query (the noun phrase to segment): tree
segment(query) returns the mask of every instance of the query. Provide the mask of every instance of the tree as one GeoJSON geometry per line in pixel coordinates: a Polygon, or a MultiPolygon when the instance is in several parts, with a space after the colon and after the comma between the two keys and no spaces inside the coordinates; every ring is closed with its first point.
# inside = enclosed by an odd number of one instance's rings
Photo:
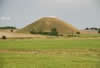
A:
{"type": "Polygon", "coordinates": [[[14,30],[12,29],[9,31],[14,32],[14,30]]]}
{"type": "Polygon", "coordinates": [[[0,27],[0,29],[16,29],[16,27],[10,26],[6,26],[4,27],[0,27]]]}
{"type": "Polygon", "coordinates": [[[85,27],[85,30],[89,30],[88,26],[86,29],[85,27]]]}
{"type": "Polygon", "coordinates": [[[98,29],[98,33],[100,34],[100,29],[98,29]]]}
{"type": "Polygon", "coordinates": [[[76,33],[79,37],[80,33],[80,32],[76,32],[76,33]]]}
{"type": "Polygon", "coordinates": [[[3,34],[2,39],[6,39],[8,38],[4,35],[3,34]]]}
{"type": "Polygon", "coordinates": [[[75,33],[79,35],[80,33],[81,32],[77,32],[75,33]]]}
{"type": "Polygon", "coordinates": [[[31,34],[36,34],[49,35],[58,36],[58,32],[57,32],[56,28],[51,29],[51,32],[44,32],[40,30],[41,31],[37,32],[33,30],[30,31],[31,34]]]}
{"type": "Polygon", "coordinates": [[[29,32],[32,34],[37,34],[39,33],[32,30],[29,32]]]}
{"type": "Polygon", "coordinates": [[[52,28],[54,29],[51,29],[50,35],[54,35],[57,36],[58,34],[57,30],[55,29],[57,28],[52,28]]]}

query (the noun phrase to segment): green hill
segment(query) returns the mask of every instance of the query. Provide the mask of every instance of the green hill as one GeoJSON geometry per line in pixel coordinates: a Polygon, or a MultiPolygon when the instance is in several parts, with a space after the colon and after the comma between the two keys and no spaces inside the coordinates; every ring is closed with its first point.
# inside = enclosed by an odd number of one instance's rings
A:
{"type": "Polygon", "coordinates": [[[51,30],[55,28],[59,35],[60,34],[70,34],[74,33],[79,32],[79,30],[71,25],[71,24],[66,23],[68,22],[64,22],[64,21],[57,18],[49,17],[42,17],[44,18],[40,18],[40,19],[36,21],[31,24],[30,24],[27,26],[17,31],[18,32],[26,33],[30,33],[32,31],[37,33],[40,32],[51,32],[51,30]]]}

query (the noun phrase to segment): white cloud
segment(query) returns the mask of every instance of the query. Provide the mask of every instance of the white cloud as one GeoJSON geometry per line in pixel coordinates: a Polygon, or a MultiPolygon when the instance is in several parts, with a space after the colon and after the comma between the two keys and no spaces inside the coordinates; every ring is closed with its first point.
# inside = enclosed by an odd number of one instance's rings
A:
{"type": "Polygon", "coordinates": [[[11,17],[2,16],[1,18],[0,16],[0,20],[5,21],[10,21],[11,19],[11,17]]]}

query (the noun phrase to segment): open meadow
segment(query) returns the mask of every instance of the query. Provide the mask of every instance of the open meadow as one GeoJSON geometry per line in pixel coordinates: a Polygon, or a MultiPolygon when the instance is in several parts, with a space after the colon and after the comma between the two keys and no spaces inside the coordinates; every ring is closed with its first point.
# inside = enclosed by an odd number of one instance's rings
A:
{"type": "Polygon", "coordinates": [[[4,40],[0,40],[0,68],[100,68],[100,39],[81,39],[79,38],[75,39],[69,38],[71,39],[22,39],[24,40],[20,39],[12,39],[4,40]]]}
{"type": "Polygon", "coordinates": [[[100,0],[0,0],[0,68],[100,68],[100,0]]]}

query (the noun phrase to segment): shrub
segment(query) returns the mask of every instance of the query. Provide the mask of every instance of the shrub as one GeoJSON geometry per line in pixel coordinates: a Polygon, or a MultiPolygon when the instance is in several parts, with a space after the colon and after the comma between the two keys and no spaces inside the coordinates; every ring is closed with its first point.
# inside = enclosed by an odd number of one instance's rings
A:
{"type": "Polygon", "coordinates": [[[80,33],[81,32],[77,32],[75,33],[79,35],[80,33]]]}
{"type": "Polygon", "coordinates": [[[100,34],[100,29],[98,29],[98,33],[100,34]]]}
{"type": "Polygon", "coordinates": [[[58,36],[58,32],[57,32],[56,28],[53,28],[50,33],[50,35],[58,36]]]}
{"type": "Polygon", "coordinates": [[[32,30],[32,31],[29,32],[32,34],[36,34],[49,35],[58,36],[58,32],[57,32],[56,28],[54,28],[50,31],[52,32],[45,32],[39,31],[41,32],[36,32],[32,30]]]}
{"type": "Polygon", "coordinates": [[[7,39],[7,37],[6,36],[2,36],[2,39],[7,39]]]}
{"type": "Polygon", "coordinates": [[[32,34],[39,34],[37,32],[31,31],[29,32],[32,34]]]}
{"type": "Polygon", "coordinates": [[[12,29],[9,31],[14,32],[14,30],[12,29]]]}

